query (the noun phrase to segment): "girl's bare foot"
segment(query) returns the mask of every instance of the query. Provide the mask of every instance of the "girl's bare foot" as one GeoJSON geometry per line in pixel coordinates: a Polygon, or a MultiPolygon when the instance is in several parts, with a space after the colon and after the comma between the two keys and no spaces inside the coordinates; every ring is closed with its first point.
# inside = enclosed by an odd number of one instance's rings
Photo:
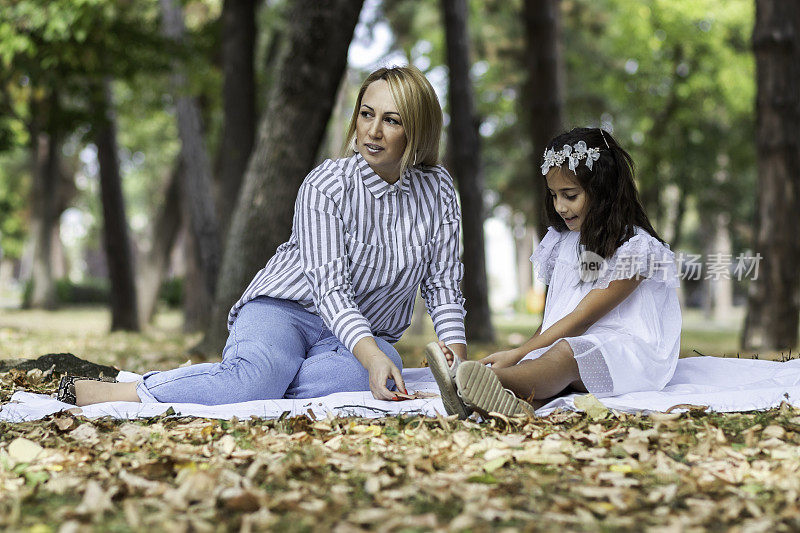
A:
{"type": "Polygon", "coordinates": [[[141,401],[136,391],[137,383],[133,382],[113,383],[88,380],[77,380],[74,385],[75,389],[76,405],[83,406],[98,403],[116,401],[139,402],[141,401]]]}
{"type": "Polygon", "coordinates": [[[438,341],[439,346],[444,354],[447,360],[449,366],[452,366],[456,356],[454,354],[451,349],[447,347],[443,341],[438,341]]]}

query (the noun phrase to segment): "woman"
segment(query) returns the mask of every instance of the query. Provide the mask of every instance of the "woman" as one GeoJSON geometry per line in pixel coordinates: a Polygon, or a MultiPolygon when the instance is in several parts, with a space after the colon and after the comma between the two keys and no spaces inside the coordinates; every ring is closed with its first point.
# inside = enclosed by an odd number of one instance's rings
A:
{"type": "Polygon", "coordinates": [[[391,400],[393,384],[404,392],[400,356],[393,346],[410,323],[416,292],[420,288],[440,340],[462,359],[466,358],[463,297],[458,286],[464,272],[458,256],[460,213],[450,175],[437,162],[443,115],[432,86],[417,68],[410,66],[378,69],[365,80],[360,89],[347,134],[348,158],[325,161],[305,178],[298,195],[291,237],[259,272],[229,314],[229,337],[220,363],[199,364],[163,372],[148,372],[139,383],[107,383],[70,377],[59,389],[59,398],[81,405],[106,401],[183,402],[212,405],[262,399],[319,397],[336,392],[370,390],[377,399],[391,400]]]}

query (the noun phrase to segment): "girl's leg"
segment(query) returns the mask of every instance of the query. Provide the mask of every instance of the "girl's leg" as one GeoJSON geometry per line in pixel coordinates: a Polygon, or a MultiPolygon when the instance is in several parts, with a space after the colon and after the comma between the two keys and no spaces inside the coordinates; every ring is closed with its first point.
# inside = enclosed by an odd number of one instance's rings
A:
{"type": "Polygon", "coordinates": [[[579,390],[586,390],[580,379],[578,366],[571,347],[567,341],[561,340],[539,357],[531,360],[526,360],[514,366],[494,370],[504,387],[508,388],[521,398],[530,398],[532,391],[534,399],[552,398],[571,385],[579,390]]]}
{"type": "MultiPolygon", "coordinates": [[[[367,371],[349,350],[334,335],[328,334],[310,349],[307,358],[303,363],[285,394],[286,398],[306,398],[319,397],[338,392],[369,391],[369,376],[367,371]]],[[[376,342],[379,348],[402,370],[402,360],[392,344],[376,336],[376,342]]],[[[392,386],[391,379],[389,384],[390,390],[392,386]]]]}

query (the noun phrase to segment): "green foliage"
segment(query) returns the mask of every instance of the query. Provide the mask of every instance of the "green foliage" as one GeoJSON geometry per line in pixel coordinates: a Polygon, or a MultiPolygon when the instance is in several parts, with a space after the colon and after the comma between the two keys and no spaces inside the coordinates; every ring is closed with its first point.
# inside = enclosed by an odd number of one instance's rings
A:
{"type": "Polygon", "coordinates": [[[172,308],[176,308],[181,306],[183,301],[184,285],[184,278],[180,277],[174,277],[163,281],[159,295],[160,300],[164,302],[168,306],[172,308]]]}
{"type": "MultiPolygon", "coordinates": [[[[110,296],[110,289],[108,279],[94,278],[78,282],[74,282],[66,278],[62,278],[55,281],[56,295],[56,300],[59,305],[77,305],[108,304],[110,296]]],[[[176,308],[181,306],[183,299],[183,293],[184,279],[179,276],[163,281],[159,294],[159,299],[169,307],[176,308]]],[[[28,280],[23,289],[23,308],[28,306],[32,292],[32,283],[28,280]]]]}
{"type": "Polygon", "coordinates": [[[19,259],[22,255],[23,248],[28,231],[26,222],[29,179],[25,166],[26,159],[24,152],[18,150],[13,153],[0,154],[0,257],[8,259],[19,259]]]}
{"type": "Polygon", "coordinates": [[[167,67],[168,53],[175,49],[160,38],[157,31],[157,2],[150,0],[111,2],[103,0],[55,0],[46,3],[35,1],[3,2],[0,18],[0,61],[6,74],[0,77],[0,106],[18,123],[6,124],[1,139],[25,142],[19,132],[30,130],[31,126],[70,133],[81,123],[92,120],[95,107],[91,102],[89,88],[107,78],[128,78],[143,70],[154,72],[167,67]],[[57,106],[43,104],[54,94],[58,94],[57,106]]]}
{"type": "MultiPolygon", "coordinates": [[[[688,206],[704,216],[723,211],[736,214],[735,218],[745,222],[751,218],[755,177],[752,135],[754,124],[754,62],[749,40],[755,16],[750,0],[655,1],[644,3],[637,0],[565,0],[561,3],[566,84],[565,129],[582,125],[611,127],[621,144],[630,150],[638,166],[639,184],[648,211],[661,232],[672,222],[666,212],[666,191],[686,196],[688,206]]],[[[473,76],[482,137],[487,186],[497,192],[496,201],[513,207],[515,219],[537,220],[539,207],[532,204],[531,192],[538,176],[528,137],[522,89],[527,80],[523,54],[522,2],[489,0],[470,2],[470,29],[473,46],[473,76]]],[[[396,46],[417,64],[429,64],[428,72],[445,63],[443,36],[437,3],[384,1],[384,12],[396,35],[396,46]]],[[[747,239],[747,227],[735,226],[734,242],[738,249],[747,239]]]]}
{"type": "MultiPolygon", "coordinates": [[[[110,289],[108,279],[90,279],[77,283],[65,278],[55,280],[56,302],[59,305],[108,304],[110,296],[110,289]]],[[[32,293],[32,282],[28,281],[25,285],[23,291],[23,307],[28,307],[32,293]]]]}
{"type": "Polygon", "coordinates": [[[577,1],[565,3],[565,35],[568,76],[568,117],[570,124],[600,124],[613,127],[618,140],[631,151],[639,170],[640,188],[650,215],[661,228],[666,222],[661,195],[667,186],[672,185],[696,200],[699,213],[706,214],[725,211],[746,219],[751,211],[754,182],[754,151],[753,144],[755,79],[753,58],[749,41],[754,19],[753,4],[747,0],[662,1],[643,3],[630,0],[604,0],[599,2],[577,1]]]}

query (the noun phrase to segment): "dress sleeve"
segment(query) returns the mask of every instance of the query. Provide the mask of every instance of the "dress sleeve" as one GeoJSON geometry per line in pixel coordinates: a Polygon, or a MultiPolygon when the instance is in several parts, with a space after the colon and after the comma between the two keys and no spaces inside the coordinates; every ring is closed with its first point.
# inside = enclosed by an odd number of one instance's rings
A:
{"type": "Polygon", "coordinates": [[[551,280],[557,258],[559,254],[561,239],[561,234],[553,227],[549,227],[547,232],[535,249],[530,259],[533,264],[537,277],[548,286],[551,280]]]}
{"type": "Polygon", "coordinates": [[[344,240],[344,223],[337,203],[306,180],[301,186],[295,206],[294,225],[298,241],[304,276],[310,288],[313,301],[326,326],[351,352],[359,340],[372,335],[370,324],[364,317],[355,302],[350,273],[350,261],[344,240]]]}
{"type": "Polygon", "coordinates": [[[441,203],[439,207],[442,211],[441,224],[436,235],[433,252],[427,266],[424,278],[420,285],[421,293],[431,318],[438,338],[446,344],[459,343],[466,343],[464,323],[465,310],[463,296],[459,286],[463,276],[463,266],[459,258],[460,244],[460,227],[461,215],[451,177],[445,170],[441,169],[440,183],[442,188],[441,203]]]}
{"type": "Polygon", "coordinates": [[[645,232],[637,234],[621,245],[601,269],[600,274],[594,285],[593,289],[604,289],[613,281],[623,279],[629,279],[637,275],[651,281],[663,283],[669,288],[676,288],[680,285],[675,262],[674,254],[667,245],[645,232]]]}

